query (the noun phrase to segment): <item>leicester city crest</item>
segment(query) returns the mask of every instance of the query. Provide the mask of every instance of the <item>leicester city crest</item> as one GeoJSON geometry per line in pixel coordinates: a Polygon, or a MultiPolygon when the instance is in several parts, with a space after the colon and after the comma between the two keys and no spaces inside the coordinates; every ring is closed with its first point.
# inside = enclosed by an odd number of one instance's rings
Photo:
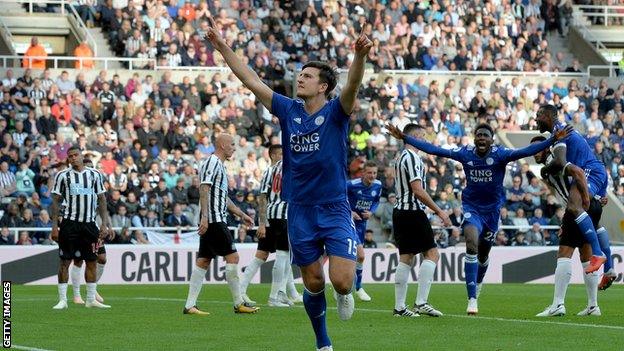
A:
{"type": "Polygon", "coordinates": [[[486,160],[486,164],[491,166],[491,164],[492,166],[494,162],[493,158],[489,157],[486,160]]]}
{"type": "Polygon", "coordinates": [[[316,117],[314,122],[315,122],[316,125],[319,126],[323,124],[325,119],[323,115],[316,117]]]}

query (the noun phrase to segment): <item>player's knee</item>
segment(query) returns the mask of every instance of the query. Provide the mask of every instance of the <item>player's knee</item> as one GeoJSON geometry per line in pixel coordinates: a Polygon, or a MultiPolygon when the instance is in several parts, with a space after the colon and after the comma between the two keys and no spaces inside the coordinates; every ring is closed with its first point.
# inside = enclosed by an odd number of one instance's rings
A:
{"type": "Polygon", "coordinates": [[[232,253],[224,257],[227,264],[238,264],[239,262],[239,256],[237,252],[232,253]]]}
{"type": "Polygon", "coordinates": [[[204,258],[197,258],[196,262],[196,266],[203,269],[207,269],[210,261],[204,258]]]}
{"type": "Polygon", "coordinates": [[[566,209],[568,211],[576,218],[577,217],[583,212],[584,212],[584,209],[580,206],[571,202],[569,202],[566,209]]]}
{"type": "Polygon", "coordinates": [[[78,259],[74,259],[73,262],[74,266],[78,267],[82,267],[82,263],[83,261],[78,259]]]}
{"type": "Polygon", "coordinates": [[[439,253],[437,249],[438,248],[432,248],[424,253],[424,258],[426,259],[434,262],[437,263],[439,259],[439,253]]]}
{"type": "Polygon", "coordinates": [[[99,255],[97,261],[98,264],[105,265],[107,263],[107,259],[105,255],[99,255]]]}
{"type": "Polygon", "coordinates": [[[353,281],[351,280],[345,280],[347,279],[336,282],[333,282],[333,286],[335,290],[338,294],[345,295],[351,292],[353,285],[353,281]]]}
{"type": "MultiPolygon", "coordinates": [[[[574,251],[574,248],[569,246],[561,245],[559,248],[557,257],[560,258],[571,258],[574,251]]],[[[582,247],[579,251],[580,253],[581,259],[583,262],[583,253],[584,251],[582,247]]],[[[590,255],[591,257],[591,252],[590,255]]]]}
{"type": "Polygon", "coordinates": [[[477,255],[478,251],[478,246],[476,242],[466,242],[466,253],[470,255],[477,255]]]}

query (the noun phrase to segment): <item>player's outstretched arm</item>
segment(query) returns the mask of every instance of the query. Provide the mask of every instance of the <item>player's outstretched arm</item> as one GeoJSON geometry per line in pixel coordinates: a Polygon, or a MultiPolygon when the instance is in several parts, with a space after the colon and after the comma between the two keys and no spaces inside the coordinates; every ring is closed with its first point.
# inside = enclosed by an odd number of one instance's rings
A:
{"type": "Polygon", "coordinates": [[[449,158],[460,161],[459,155],[451,150],[438,147],[434,145],[419,139],[406,135],[395,126],[389,123],[386,126],[391,136],[403,141],[408,144],[413,146],[418,149],[432,155],[449,158]]]}
{"type": "Polygon", "coordinates": [[[355,43],[355,52],[354,59],[348,72],[348,76],[346,84],[340,96],[340,102],[343,109],[346,114],[350,114],[353,109],[357,95],[358,90],[362,82],[366,58],[373,45],[372,41],[364,34],[364,26],[361,32],[355,43]]]}
{"type": "Polygon", "coordinates": [[[582,201],[582,205],[585,210],[589,209],[590,203],[590,198],[588,186],[584,171],[579,167],[568,162],[564,168],[564,174],[573,178],[575,184],[581,196],[582,201]]]}
{"type": "Polygon", "coordinates": [[[273,92],[259,77],[259,76],[248,67],[239,59],[231,48],[227,44],[219,32],[217,31],[215,23],[212,17],[208,17],[210,25],[205,38],[212,44],[214,48],[222,54],[227,64],[233,72],[241,81],[245,86],[251,90],[254,94],[271,113],[272,111],[272,100],[273,92]]]}
{"type": "MultiPolygon", "coordinates": [[[[534,155],[539,152],[551,146],[556,142],[566,137],[573,129],[570,125],[564,129],[558,131],[550,138],[538,143],[533,143],[524,148],[516,149],[511,150],[511,151],[507,157],[507,161],[509,162],[534,155]]],[[[552,169],[547,168],[545,171],[550,174],[554,174],[552,169]]],[[[558,168],[560,169],[565,165],[565,161],[562,166],[558,168]]],[[[564,161],[565,159],[565,153],[564,155],[564,161]]]]}

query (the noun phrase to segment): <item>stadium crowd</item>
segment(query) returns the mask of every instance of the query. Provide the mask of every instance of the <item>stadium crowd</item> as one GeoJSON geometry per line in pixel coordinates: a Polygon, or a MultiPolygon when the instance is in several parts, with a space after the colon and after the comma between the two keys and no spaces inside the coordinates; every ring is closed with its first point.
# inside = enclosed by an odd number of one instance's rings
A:
{"type": "MultiPolygon", "coordinates": [[[[197,224],[198,185],[197,170],[201,161],[215,150],[211,142],[219,132],[228,132],[236,136],[237,149],[234,157],[227,163],[231,200],[257,219],[257,196],[262,172],[270,165],[266,146],[279,142],[280,125],[231,74],[216,73],[209,77],[202,73],[174,83],[168,71],[158,81],[150,75],[135,73],[126,83],[102,70],[94,81],[85,81],[83,72],[73,77],[66,71],[54,78],[47,69],[40,76],[28,70],[18,77],[9,68],[2,79],[0,103],[0,184],[3,212],[0,222],[0,243],[13,244],[13,239],[6,227],[49,227],[50,184],[56,172],[63,168],[69,145],[75,142],[107,177],[108,207],[114,225],[119,227],[192,226],[197,224]]],[[[394,181],[392,162],[400,145],[384,133],[383,123],[389,122],[401,127],[413,121],[426,127],[426,140],[449,149],[471,143],[471,133],[476,123],[486,121],[502,129],[535,129],[535,110],[540,103],[549,102],[560,107],[561,117],[583,133],[607,167],[617,196],[624,201],[624,165],[621,152],[624,141],[623,85],[613,88],[592,79],[582,86],[576,81],[521,85],[515,77],[505,81],[497,79],[488,86],[482,81],[473,82],[469,77],[457,83],[452,78],[443,83],[419,77],[412,82],[386,77],[378,87],[376,74],[361,87],[359,101],[352,116],[349,169],[350,177],[359,177],[366,160],[378,164],[384,199],[376,214],[375,240],[392,240],[391,227],[394,181]]],[[[531,230],[501,231],[496,238],[499,245],[539,245],[556,243],[556,235],[539,226],[559,223],[563,213],[557,200],[530,170],[528,164],[520,162],[508,166],[507,202],[501,216],[502,225],[532,225],[531,230]]],[[[448,211],[457,228],[463,219],[459,204],[465,179],[461,166],[448,160],[425,155],[428,168],[427,190],[440,207],[448,211]]],[[[143,232],[122,230],[112,242],[148,243],[150,237],[143,232]]],[[[20,232],[19,244],[49,243],[48,232],[20,232]]],[[[440,246],[454,245],[462,240],[459,229],[438,230],[440,246]]],[[[234,216],[228,225],[239,228],[237,236],[240,241],[254,241],[254,233],[241,225],[234,216]]],[[[434,225],[440,221],[432,216],[434,225]]]]}
{"type": "MultiPolygon", "coordinates": [[[[7,69],[0,90],[0,194],[3,214],[0,220],[0,244],[14,244],[8,227],[51,227],[47,206],[51,205],[50,182],[62,167],[70,145],[75,142],[107,177],[109,212],[116,227],[194,226],[198,217],[198,165],[213,150],[214,135],[226,131],[236,136],[237,150],[234,158],[227,162],[231,200],[257,219],[257,194],[262,173],[270,163],[266,146],[280,142],[280,124],[231,73],[197,73],[174,82],[169,71],[159,77],[136,72],[127,82],[102,70],[94,81],[87,81],[83,73],[62,72],[57,78],[49,70],[25,71],[17,76],[7,69]]],[[[74,2],[84,21],[102,26],[116,55],[145,59],[144,69],[155,59],[165,66],[224,66],[223,60],[203,38],[211,17],[233,47],[273,90],[291,96],[294,72],[309,60],[326,60],[341,69],[350,66],[350,42],[362,28],[376,42],[368,61],[374,69],[580,71],[578,61],[564,68],[564,57],[550,52],[545,33],[556,30],[564,36],[568,22],[570,1],[530,0],[492,2],[459,0],[455,2],[334,0],[260,1],[90,0],[74,2]]],[[[624,144],[624,85],[608,86],[607,81],[552,80],[521,82],[519,78],[498,78],[491,83],[474,77],[435,81],[422,76],[412,79],[378,73],[364,83],[351,121],[349,176],[358,177],[366,161],[375,161],[384,187],[383,198],[372,224],[376,241],[392,241],[391,227],[394,181],[392,162],[400,145],[384,133],[383,123],[389,122],[401,127],[411,122],[425,125],[427,141],[449,148],[470,144],[475,124],[486,121],[501,130],[535,130],[534,116],[539,104],[552,103],[560,109],[561,118],[583,133],[609,171],[613,192],[624,201],[624,165],[622,151],[624,144]]],[[[555,198],[522,161],[508,166],[507,202],[501,216],[502,225],[532,225],[531,230],[501,230],[495,239],[498,245],[555,245],[558,237],[540,226],[560,223],[563,212],[555,198]]],[[[428,171],[427,189],[436,202],[449,213],[457,228],[463,219],[459,203],[465,179],[461,166],[447,160],[425,155],[428,171]]],[[[113,243],[149,243],[149,233],[121,230],[113,243]]],[[[462,241],[459,229],[437,231],[439,246],[452,246],[462,241]]],[[[18,244],[50,243],[48,232],[21,232],[18,244]]],[[[254,241],[254,233],[232,216],[228,225],[239,228],[236,237],[241,241],[254,241]]]]}
{"type": "MultiPolygon", "coordinates": [[[[567,65],[563,54],[549,52],[545,34],[556,31],[564,37],[571,22],[572,0],[521,0],[492,2],[480,0],[437,1],[305,0],[288,1],[232,0],[105,0],[98,5],[91,1],[75,1],[85,22],[98,24],[108,36],[109,43],[118,56],[157,60],[161,66],[224,66],[224,60],[204,38],[211,17],[234,50],[271,81],[290,76],[308,60],[321,60],[340,68],[347,68],[352,58],[349,48],[357,34],[362,30],[375,42],[368,59],[375,69],[417,69],[447,71],[493,70],[504,71],[579,71],[578,63],[567,65]]],[[[154,63],[147,60],[137,65],[147,68],[154,63]]]]}

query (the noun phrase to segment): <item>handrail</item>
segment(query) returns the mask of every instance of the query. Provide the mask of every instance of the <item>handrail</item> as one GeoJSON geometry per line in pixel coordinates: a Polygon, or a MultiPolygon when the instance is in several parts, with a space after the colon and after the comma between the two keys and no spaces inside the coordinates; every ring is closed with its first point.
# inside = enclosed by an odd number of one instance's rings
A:
{"type": "Polygon", "coordinates": [[[2,2],[7,3],[7,2],[18,3],[21,5],[24,4],[28,4],[28,13],[31,14],[33,13],[33,5],[44,4],[61,5],[61,14],[65,16],[65,9],[64,5],[69,4],[70,0],[2,0],[2,2]]]}
{"type": "Polygon", "coordinates": [[[573,24],[579,31],[585,40],[587,40],[591,44],[593,42],[597,51],[603,50],[607,50],[607,48],[601,41],[596,38],[591,30],[587,25],[585,17],[586,13],[575,6],[573,12],[573,24]]]}
{"type": "Polygon", "coordinates": [[[9,49],[13,55],[16,55],[16,52],[12,42],[14,42],[12,34],[10,30],[7,26],[2,19],[2,17],[0,17],[0,26],[3,28],[0,28],[1,34],[7,44],[7,45],[9,49]]]}
{"type": "Polygon", "coordinates": [[[585,72],[539,72],[517,71],[443,71],[421,70],[385,70],[378,72],[380,73],[393,75],[398,74],[412,73],[422,75],[440,75],[463,76],[471,75],[476,76],[516,76],[514,77],[525,76],[533,77],[531,76],[548,77],[585,77],[589,74],[585,72]]]}
{"type": "Polygon", "coordinates": [[[594,70],[608,70],[609,72],[608,78],[609,77],[610,78],[617,77],[617,73],[616,70],[618,67],[614,64],[609,65],[591,65],[587,66],[587,72],[588,76],[597,76],[596,74],[592,74],[591,71],[594,70]]]}
{"type": "MultiPolygon", "coordinates": [[[[83,31],[86,38],[93,52],[94,56],[97,56],[98,54],[97,42],[96,42],[88,28],[72,4],[68,3],[68,7],[69,7],[74,18],[77,24],[81,31],[83,31]]],[[[80,38],[81,40],[84,38],[80,38]]]]}
{"type": "Polygon", "coordinates": [[[600,17],[603,19],[603,26],[609,26],[609,18],[624,18],[624,6],[614,5],[574,5],[573,8],[582,12],[584,16],[593,18],[600,17]],[[601,10],[599,11],[585,11],[587,10],[601,10]]]}
{"type": "Polygon", "coordinates": [[[0,62],[2,62],[2,67],[8,67],[8,60],[21,60],[26,59],[31,62],[36,59],[40,60],[51,61],[53,65],[49,68],[55,69],[64,68],[66,67],[59,67],[59,62],[77,62],[90,61],[103,62],[104,65],[103,69],[108,70],[109,62],[125,62],[129,64],[129,70],[134,70],[133,64],[137,62],[147,62],[156,63],[156,59],[129,58],[125,57],[88,57],[66,56],[36,56],[26,57],[18,55],[0,55],[0,62]]]}

